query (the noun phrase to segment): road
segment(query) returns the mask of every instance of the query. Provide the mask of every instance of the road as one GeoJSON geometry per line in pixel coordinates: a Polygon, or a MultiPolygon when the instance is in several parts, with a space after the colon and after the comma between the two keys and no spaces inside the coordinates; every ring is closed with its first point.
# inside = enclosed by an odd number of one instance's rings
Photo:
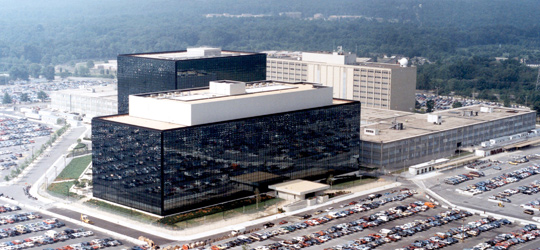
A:
{"type": "MultiPolygon", "coordinates": [[[[78,138],[85,133],[87,127],[75,127],[70,129],[60,138],[53,144],[52,148],[45,153],[38,159],[34,162],[34,166],[30,168],[13,181],[0,184],[0,193],[10,197],[19,202],[23,205],[46,209],[49,212],[71,218],[75,220],[80,220],[80,213],[66,209],[57,207],[58,202],[45,202],[41,200],[34,200],[27,197],[22,188],[27,185],[33,185],[43,176],[48,169],[54,167],[55,162],[58,164],[63,164],[62,158],[67,153],[70,146],[76,142],[78,138]]],[[[91,218],[95,221],[97,226],[135,239],[142,235],[152,239],[159,245],[170,243],[174,241],[163,238],[154,236],[147,232],[143,232],[135,229],[123,226],[93,217],[91,218]]]]}

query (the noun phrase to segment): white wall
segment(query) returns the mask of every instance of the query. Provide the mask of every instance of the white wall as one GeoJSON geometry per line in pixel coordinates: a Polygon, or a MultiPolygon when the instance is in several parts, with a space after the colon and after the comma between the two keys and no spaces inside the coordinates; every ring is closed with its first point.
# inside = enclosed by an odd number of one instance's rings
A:
{"type": "Polygon", "coordinates": [[[329,106],[333,104],[332,92],[332,88],[315,88],[303,91],[283,91],[279,94],[245,95],[239,96],[227,100],[219,98],[213,99],[216,101],[202,102],[185,102],[166,99],[160,99],[136,96],[130,96],[129,99],[130,106],[129,111],[130,116],[185,125],[187,126],[217,122],[292,111],[318,107],[329,106]]]}

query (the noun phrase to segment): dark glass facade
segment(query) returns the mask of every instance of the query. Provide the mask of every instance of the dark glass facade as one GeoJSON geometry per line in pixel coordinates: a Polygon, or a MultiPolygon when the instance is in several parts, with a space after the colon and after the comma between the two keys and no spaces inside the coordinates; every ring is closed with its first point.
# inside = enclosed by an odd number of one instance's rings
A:
{"type": "Polygon", "coordinates": [[[103,118],[94,118],[92,123],[93,157],[93,174],[94,196],[100,198],[160,215],[166,215],[247,196],[253,195],[256,188],[261,192],[268,191],[268,185],[291,179],[315,180],[358,170],[357,158],[359,154],[360,102],[349,102],[342,104],[305,110],[167,130],[156,130],[108,121],[103,118]]]}
{"type": "MultiPolygon", "coordinates": [[[[129,95],[170,90],[179,89],[184,89],[198,87],[208,87],[209,81],[216,80],[233,80],[246,82],[264,80],[266,79],[266,54],[254,53],[245,53],[241,55],[237,55],[191,59],[173,60],[160,59],[145,57],[134,55],[118,55],[118,114],[124,114],[129,112],[129,95]]],[[[159,52],[162,53],[171,53],[169,52],[159,52]]]]}

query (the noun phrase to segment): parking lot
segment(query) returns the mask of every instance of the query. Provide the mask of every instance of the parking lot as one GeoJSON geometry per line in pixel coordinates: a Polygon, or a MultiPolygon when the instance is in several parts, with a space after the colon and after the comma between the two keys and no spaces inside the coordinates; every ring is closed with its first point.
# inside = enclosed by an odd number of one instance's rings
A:
{"type": "MultiPolygon", "coordinates": [[[[414,249],[422,247],[426,249],[434,249],[452,245],[451,249],[460,249],[469,248],[493,239],[502,234],[520,230],[524,226],[511,223],[507,220],[497,220],[479,215],[474,215],[465,211],[446,209],[431,203],[421,194],[416,194],[406,198],[398,198],[402,193],[388,191],[381,193],[381,198],[376,198],[372,201],[367,197],[352,199],[332,207],[327,207],[297,216],[292,216],[265,225],[272,227],[264,228],[256,232],[252,232],[227,240],[215,243],[213,249],[243,249],[244,244],[250,249],[297,249],[301,248],[324,249],[414,249]]],[[[521,243],[534,245],[534,241],[521,243]]]]}
{"type": "Polygon", "coordinates": [[[30,157],[33,153],[37,153],[42,144],[43,144],[50,138],[50,134],[53,132],[53,128],[24,118],[16,118],[5,116],[0,116],[0,173],[4,176],[8,175],[11,171],[21,164],[26,158],[30,157]]]}
{"type": "Polygon", "coordinates": [[[477,171],[484,172],[485,176],[476,178],[454,185],[442,182],[447,178],[469,173],[472,171],[463,168],[459,168],[421,181],[433,191],[446,198],[455,205],[460,205],[477,209],[529,220],[538,215],[539,213],[538,209],[534,209],[535,215],[525,214],[524,210],[531,207],[522,207],[521,205],[526,204],[538,198],[536,194],[540,191],[538,187],[540,180],[539,168],[534,166],[535,164],[540,166],[540,157],[536,156],[540,152],[540,148],[536,147],[532,147],[522,151],[518,151],[511,153],[506,153],[492,157],[491,166],[477,171]],[[522,158],[528,156],[529,161],[515,165],[508,163],[522,158]],[[463,193],[464,190],[472,191],[468,193],[463,193]],[[493,161],[501,161],[497,164],[493,161]],[[476,191],[479,189],[484,191],[476,191]]]}
{"type": "Polygon", "coordinates": [[[111,250],[129,248],[123,245],[121,241],[114,239],[100,233],[66,222],[35,212],[12,205],[6,204],[0,206],[0,250],[29,249],[46,249],[69,250],[77,249],[84,250],[106,248],[111,250]]]}

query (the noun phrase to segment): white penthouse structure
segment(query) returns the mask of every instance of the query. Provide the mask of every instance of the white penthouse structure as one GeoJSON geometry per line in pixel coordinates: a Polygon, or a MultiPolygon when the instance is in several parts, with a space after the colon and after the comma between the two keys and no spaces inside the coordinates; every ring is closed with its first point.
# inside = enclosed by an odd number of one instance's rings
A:
{"type": "Polygon", "coordinates": [[[333,97],[342,99],[357,100],[361,102],[363,107],[409,111],[414,111],[416,80],[416,67],[409,67],[406,59],[400,60],[400,64],[367,63],[357,59],[355,54],[345,53],[341,51],[331,53],[321,52],[287,52],[267,51],[267,62],[266,75],[268,80],[295,82],[305,81],[318,83],[333,87],[333,97]]]}

